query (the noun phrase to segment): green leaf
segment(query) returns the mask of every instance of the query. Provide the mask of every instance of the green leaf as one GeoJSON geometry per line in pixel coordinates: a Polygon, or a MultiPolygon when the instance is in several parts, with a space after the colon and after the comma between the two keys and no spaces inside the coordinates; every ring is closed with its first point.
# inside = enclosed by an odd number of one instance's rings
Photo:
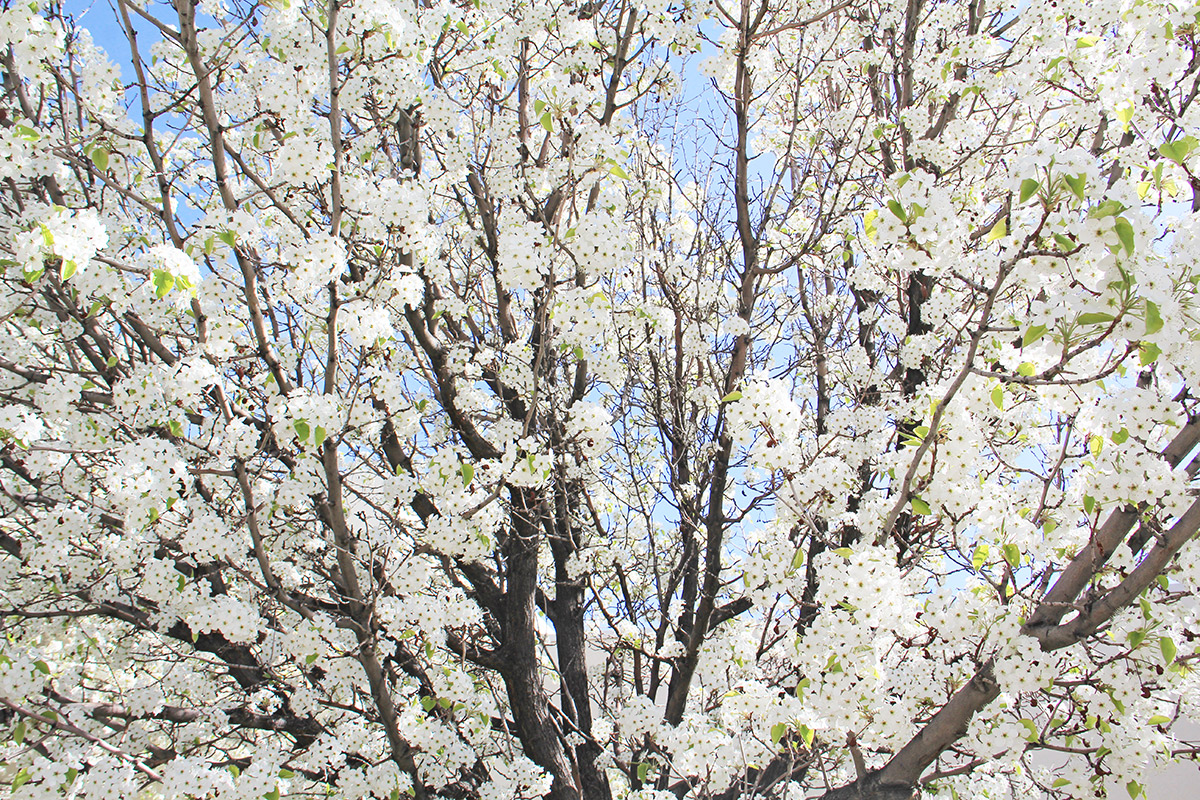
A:
{"type": "Polygon", "coordinates": [[[1114,229],[1122,245],[1128,254],[1132,255],[1135,246],[1134,233],[1131,223],[1125,217],[1118,217],[1114,223],[1114,229]]]}
{"type": "Polygon", "coordinates": [[[815,737],[815,731],[804,724],[799,727],[799,732],[803,740],[808,748],[811,748],[815,737]]]}
{"type": "Polygon", "coordinates": [[[277,787],[262,796],[266,800],[279,800],[280,796],[280,791],[277,787]]]}
{"type": "Polygon", "coordinates": [[[1141,344],[1140,348],[1139,361],[1141,366],[1146,366],[1156,361],[1163,351],[1155,344],[1151,342],[1146,342],[1141,344]]]}
{"type": "Polygon", "coordinates": [[[1197,145],[1197,141],[1194,137],[1186,136],[1171,142],[1166,142],[1159,147],[1159,153],[1176,164],[1181,165],[1186,158],[1197,145]]]}
{"type": "Polygon", "coordinates": [[[1011,543],[1003,545],[1003,552],[1005,560],[1010,566],[1014,570],[1019,567],[1021,554],[1018,545],[1011,543]]]}
{"type": "Polygon", "coordinates": [[[1081,201],[1085,198],[1086,176],[1082,174],[1074,176],[1063,176],[1063,180],[1065,181],[1072,192],[1081,201]]]}
{"type": "Polygon", "coordinates": [[[324,441],[327,434],[324,428],[320,426],[317,426],[314,431],[314,446],[320,447],[324,441]]]}
{"type": "Polygon", "coordinates": [[[1147,721],[1149,725],[1160,725],[1169,723],[1171,721],[1169,717],[1162,715],[1154,715],[1147,721]]]}
{"type": "Polygon", "coordinates": [[[60,279],[65,282],[71,278],[77,271],[77,264],[72,260],[66,259],[62,259],[60,266],[60,279]]]}
{"type": "Polygon", "coordinates": [[[1151,335],[1161,330],[1163,326],[1163,321],[1158,306],[1150,300],[1145,301],[1146,310],[1145,317],[1146,331],[1146,335],[1151,335]]]}
{"type": "Polygon", "coordinates": [[[217,238],[228,246],[233,247],[235,246],[236,236],[234,232],[229,230],[224,230],[217,233],[217,238]]]}
{"type": "Polygon", "coordinates": [[[301,419],[294,421],[293,426],[300,441],[307,441],[311,431],[308,421],[301,419]]]}
{"type": "Polygon", "coordinates": [[[1028,346],[1037,341],[1047,332],[1047,325],[1035,325],[1026,330],[1022,338],[1022,347],[1028,346]]]}
{"type": "Polygon", "coordinates": [[[909,499],[914,512],[918,515],[930,515],[932,512],[928,503],[921,498],[915,496],[909,499]]]}
{"type": "Polygon", "coordinates": [[[1085,495],[1083,499],[1083,503],[1086,514],[1091,515],[1096,505],[1096,501],[1094,497],[1090,495],[1085,495]]]}
{"type": "Polygon", "coordinates": [[[781,722],[772,726],[770,733],[771,735],[772,743],[778,745],[783,736],[786,734],[787,729],[787,725],[781,722]]]}
{"type": "Polygon", "coordinates": [[[1098,457],[1102,451],[1103,445],[1103,438],[1097,435],[1092,435],[1089,440],[1089,450],[1094,457],[1098,457]]]}
{"type": "Polygon", "coordinates": [[[27,770],[23,768],[16,775],[12,783],[12,790],[15,791],[31,780],[31,776],[27,770]]]}
{"type": "Polygon", "coordinates": [[[629,180],[629,175],[618,165],[615,164],[610,167],[609,174],[610,174],[623,180],[629,180]]]}
{"type": "Polygon", "coordinates": [[[17,745],[22,745],[26,736],[27,728],[25,721],[21,720],[15,727],[13,733],[13,739],[17,745]]]}
{"type": "Polygon", "coordinates": [[[1036,372],[1034,365],[1029,362],[1023,362],[1018,367],[1017,371],[1018,375],[1025,377],[1032,377],[1036,372]]]}
{"type": "Polygon", "coordinates": [[[890,211],[902,222],[907,223],[907,217],[901,204],[895,200],[889,200],[887,204],[890,211]]]}
{"type": "Polygon", "coordinates": [[[90,150],[88,154],[94,165],[101,171],[106,171],[109,164],[109,154],[108,150],[98,145],[94,145],[90,150]]]}
{"type": "Polygon", "coordinates": [[[1023,181],[1020,186],[1019,203],[1024,204],[1037,192],[1040,187],[1040,182],[1032,178],[1028,178],[1023,181]]]}
{"type": "Polygon", "coordinates": [[[1139,629],[1130,632],[1127,638],[1132,649],[1136,649],[1142,644],[1146,637],[1146,631],[1143,629],[1139,629]]]}
{"type": "Polygon", "coordinates": [[[738,400],[742,399],[743,395],[740,391],[734,390],[729,393],[721,399],[721,403],[734,402],[738,400]]]}
{"type": "Polygon", "coordinates": [[[534,101],[534,114],[540,116],[547,104],[542,100],[538,99],[534,101]]]}
{"type": "Polygon", "coordinates": [[[460,468],[460,472],[462,477],[464,487],[469,487],[473,479],[474,473],[474,468],[471,464],[463,463],[460,468]]]}
{"type": "Polygon", "coordinates": [[[976,571],[980,571],[983,565],[985,564],[989,554],[989,545],[985,542],[980,542],[973,551],[971,562],[973,567],[976,571]]]}
{"type": "Polygon", "coordinates": [[[1129,433],[1126,427],[1122,427],[1120,430],[1114,433],[1111,438],[1114,443],[1120,445],[1129,439],[1129,433]]]}
{"type": "Polygon", "coordinates": [[[1113,315],[1102,312],[1088,312],[1080,315],[1077,319],[1077,323],[1083,325],[1091,325],[1110,322],[1114,319],[1113,315]]]}
{"type": "Polygon", "coordinates": [[[1168,665],[1174,663],[1177,652],[1177,647],[1170,637],[1162,636],[1159,640],[1160,650],[1163,656],[1164,663],[1168,665]]]}
{"type": "Polygon", "coordinates": [[[1137,798],[1143,794],[1144,788],[1142,784],[1134,780],[1131,780],[1125,785],[1130,798],[1137,798]]]}
{"type": "Polygon", "coordinates": [[[277,776],[282,779],[290,779],[295,777],[296,773],[289,769],[285,768],[281,768],[277,776]]]}
{"type": "Polygon", "coordinates": [[[1059,777],[1052,783],[1052,788],[1057,788],[1071,784],[1069,779],[1059,777]]]}
{"type": "Polygon", "coordinates": [[[840,556],[844,558],[850,558],[853,554],[853,550],[848,547],[840,547],[832,550],[833,553],[840,556]]]}
{"type": "Polygon", "coordinates": [[[319,654],[315,653],[311,653],[306,656],[305,659],[306,664],[311,665],[319,658],[319,654]]]}
{"type": "Polygon", "coordinates": [[[650,762],[639,762],[637,770],[637,774],[639,782],[645,783],[647,779],[651,765],[650,762]]]}
{"type": "Polygon", "coordinates": [[[183,427],[180,421],[172,419],[168,424],[169,429],[172,435],[176,437],[181,437],[183,434],[183,427]]]}
{"type": "Polygon", "coordinates": [[[542,115],[540,119],[540,123],[547,132],[553,132],[553,122],[551,113],[548,111],[542,115]]]}
{"type": "Polygon", "coordinates": [[[1002,384],[998,384],[991,392],[991,400],[993,404],[999,410],[1003,411],[1003,403],[1004,393],[1002,384]]]}

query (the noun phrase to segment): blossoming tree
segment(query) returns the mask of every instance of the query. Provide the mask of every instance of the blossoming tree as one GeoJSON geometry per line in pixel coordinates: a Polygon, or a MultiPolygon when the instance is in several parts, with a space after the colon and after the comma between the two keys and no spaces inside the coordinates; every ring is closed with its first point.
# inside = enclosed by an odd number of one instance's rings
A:
{"type": "Polygon", "coordinates": [[[1199,503],[1190,482],[1200,467],[1200,147],[1198,6],[1189,1],[789,0],[296,0],[114,1],[103,50],[86,27],[108,8],[4,0],[0,117],[0,509],[0,758],[12,798],[550,798],[554,800],[908,797],[1140,797],[1145,769],[1197,754],[1175,723],[1200,717],[1199,503]]]}

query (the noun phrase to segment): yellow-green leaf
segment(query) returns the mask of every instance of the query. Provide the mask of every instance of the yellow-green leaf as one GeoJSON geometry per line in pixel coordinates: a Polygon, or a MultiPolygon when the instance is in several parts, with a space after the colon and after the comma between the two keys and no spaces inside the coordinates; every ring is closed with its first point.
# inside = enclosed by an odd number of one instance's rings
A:
{"type": "Polygon", "coordinates": [[[989,545],[985,542],[980,542],[973,551],[971,562],[973,568],[978,572],[986,562],[990,550],[989,545]]]}
{"type": "Polygon", "coordinates": [[[993,227],[986,236],[986,242],[992,242],[1001,239],[1007,235],[1007,226],[1006,219],[1001,218],[993,227]]]}

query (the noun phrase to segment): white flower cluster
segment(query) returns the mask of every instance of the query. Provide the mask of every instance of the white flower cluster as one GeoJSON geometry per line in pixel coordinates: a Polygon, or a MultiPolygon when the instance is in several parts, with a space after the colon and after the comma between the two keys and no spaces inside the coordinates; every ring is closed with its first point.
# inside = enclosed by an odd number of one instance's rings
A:
{"type": "Polygon", "coordinates": [[[776,379],[749,380],[741,390],[741,398],[728,402],[727,412],[735,441],[740,445],[751,447],[753,466],[768,472],[778,470],[796,470],[804,461],[801,449],[801,433],[808,429],[806,416],[792,398],[790,388],[784,381],[776,379]]]}
{"type": "Polygon", "coordinates": [[[162,792],[165,800],[172,800],[195,797],[220,796],[230,796],[234,794],[235,788],[232,773],[226,770],[213,767],[202,757],[181,757],[173,758],[159,771],[162,776],[162,792]]]}
{"type": "Polygon", "coordinates": [[[45,427],[39,415],[34,411],[26,407],[13,404],[0,405],[0,437],[10,437],[26,445],[36,442],[43,437],[45,427]]]}
{"type": "Polygon", "coordinates": [[[344,415],[336,396],[319,394],[305,388],[296,388],[285,398],[277,397],[270,407],[270,416],[273,421],[272,426],[276,439],[281,442],[296,441],[305,446],[317,447],[326,437],[336,435],[342,430],[344,415]]]}
{"type": "Polygon", "coordinates": [[[391,312],[384,306],[365,306],[361,304],[342,306],[338,312],[338,328],[355,347],[371,347],[381,340],[387,341],[395,338],[396,333],[392,325],[391,312]]]}
{"type": "Polygon", "coordinates": [[[13,656],[0,653],[0,697],[15,702],[21,702],[27,697],[35,695],[41,692],[47,676],[41,667],[24,652],[13,656]]]}
{"type": "Polygon", "coordinates": [[[506,218],[499,236],[498,266],[501,283],[510,290],[534,290],[541,286],[550,269],[548,254],[549,249],[544,232],[537,223],[506,218]]]}
{"type": "Polygon", "coordinates": [[[261,625],[257,611],[254,607],[229,595],[218,595],[196,608],[187,616],[186,621],[193,633],[200,634],[211,632],[219,632],[233,643],[251,643],[257,639],[261,625]]]}
{"type": "Polygon", "coordinates": [[[599,457],[609,448],[612,431],[610,415],[603,407],[583,400],[572,407],[567,425],[567,434],[585,458],[591,459],[599,457]]]}
{"type": "Polygon", "coordinates": [[[62,50],[65,37],[64,31],[39,12],[39,4],[20,3],[0,11],[0,42],[11,46],[17,70],[21,75],[30,76],[39,74],[43,68],[42,59],[49,59],[57,52],[62,50]]]}
{"type": "Polygon", "coordinates": [[[145,438],[126,444],[116,452],[114,462],[107,470],[106,479],[113,502],[127,511],[125,521],[128,530],[140,530],[154,517],[160,516],[167,509],[167,504],[184,495],[191,482],[186,463],[171,444],[156,438],[145,438]]]}
{"type": "Polygon", "coordinates": [[[342,240],[314,230],[307,240],[297,245],[284,248],[283,259],[292,268],[294,281],[292,291],[298,296],[305,296],[342,274],[346,267],[346,256],[342,240]]]}
{"type": "Polygon", "coordinates": [[[95,211],[90,209],[78,210],[54,208],[39,216],[34,216],[26,230],[16,233],[13,249],[16,254],[16,260],[26,276],[40,275],[46,267],[45,260],[48,256],[61,259],[63,277],[71,275],[75,270],[88,267],[94,255],[108,243],[108,234],[95,211]]]}
{"type": "Polygon", "coordinates": [[[488,773],[491,780],[481,788],[480,796],[481,800],[534,800],[542,797],[551,789],[552,777],[530,760],[522,756],[514,758],[488,758],[488,773]]]}
{"type": "Polygon", "coordinates": [[[819,577],[818,602],[824,607],[832,609],[840,607],[852,614],[855,621],[866,628],[888,627],[899,633],[898,620],[906,619],[911,607],[910,591],[906,580],[896,565],[895,555],[889,548],[864,546],[825,552],[816,557],[815,562],[819,577]]]}
{"type": "Polygon", "coordinates": [[[195,514],[191,522],[187,525],[179,543],[184,551],[204,561],[212,561],[237,558],[244,550],[246,543],[242,540],[242,536],[231,531],[220,517],[208,511],[200,511],[195,514]]]}
{"type": "Polygon", "coordinates": [[[632,256],[632,246],[628,235],[629,227],[622,224],[607,211],[598,210],[584,215],[575,228],[575,237],[570,245],[576,256],[581,267],[590,275],[604,275],[622,266],[632,256]]]}
{"type": "Polygon", "coordinates": [[[564,347],[579,347],[587,358],[592,358],[594,351],[602,347],[612,318],[612,307],[604,293],[595,289],[571,287],[556,290],[556,302],[553,312],[553,318],[556,325],[560,326],[559,340],[564,347]]]}

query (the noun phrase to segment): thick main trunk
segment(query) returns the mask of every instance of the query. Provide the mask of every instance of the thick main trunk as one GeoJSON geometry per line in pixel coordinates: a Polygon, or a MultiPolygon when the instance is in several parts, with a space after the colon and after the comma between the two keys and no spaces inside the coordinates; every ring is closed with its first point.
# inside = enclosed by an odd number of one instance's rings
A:
{"type": "Polygon", "coordinates": [[[580,794],[550,711],[538,661],[537,642],[536,596],[540,529],[537,516],[539,503],[534,491],[512,488],[512,532],[504,547],[506,571],[502,656],[504,663],[503,674],[513,719],[525,753],[553,777],[551,791],[544,796],[552,800],[580,800],[580,794]]]}

